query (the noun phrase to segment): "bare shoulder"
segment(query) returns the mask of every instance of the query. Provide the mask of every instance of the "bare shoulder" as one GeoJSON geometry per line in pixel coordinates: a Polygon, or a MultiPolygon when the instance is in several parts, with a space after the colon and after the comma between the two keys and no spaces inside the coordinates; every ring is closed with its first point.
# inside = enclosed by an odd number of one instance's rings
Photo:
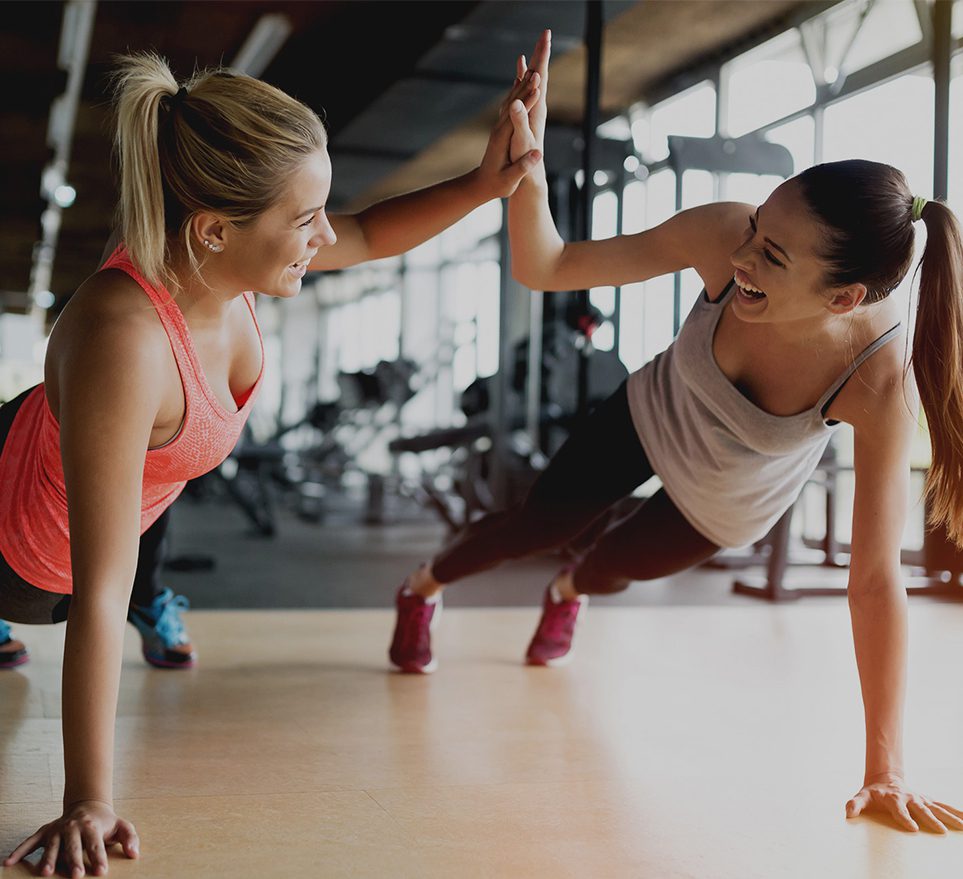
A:
{"type": "Polygon", "coordinates": [[[702,279],[711,298],[718,296],[731,279],[733,271],[730,256],[744,241],[748,232],[749,218],[756,209],[753,205],[735,202],[717,202],[690,209],[676,216],[686,224],[684,236],[692,248],[690,263],[702,279]]]}
{"type": "Polygon", "coordinates": [[[166,340],[166,334],[153,306],[144,291],[130,276],[119,270],[110,269],[95,273],[84,282],[71,298],[58,319],[51,333],[50,346],[56,351],[70,352],[79,347],[86,348],[103,345],[121,345],[130,349],[144,349],[149,356],[155,347],[169,346],[166,340]]]}
{"type": "Polygon", "coordinates": [[[859,433],[876,436],[881,442],[887,437],[903,437],[915,429],[919,406],[917,390],[911,371],[907,369],[905,336],[900,335],[869,357],[846,384],[830,408],[829,417],[848,423],[859,433]]]}
{"type": "Polygon", "coordinates": [[[141,377],[166,375],[170,358],[170,342],[153,306],[142,288],[129,276],[118,270],[106,270],[95,273],[81,285],[65,307],[50,334],[45,365],[45,380],[48,398],[54,411],[58,410],[59,390],[65,376],[81,376],[105,385],[141,377]]]}

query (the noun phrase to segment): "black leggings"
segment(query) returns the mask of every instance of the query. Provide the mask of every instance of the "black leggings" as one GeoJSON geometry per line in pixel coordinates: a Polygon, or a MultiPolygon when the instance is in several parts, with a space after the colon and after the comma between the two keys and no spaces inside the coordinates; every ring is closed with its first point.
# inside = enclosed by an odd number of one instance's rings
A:
{"type": "Polygon", "coordinates": [[[444,585],[495,566],[501,562],[567,546],[574,541],[589,546],[574,568],[575,588],[581,593],[607,594],[621,591],[632,581],[659,578],[692,567],[715,555],[720,548],[697,531],[683,516],[662,489],[633,512],[613,524],[613,506],[655,475],[641,446],[629,412],[625,383],[579,424],[536,481],[523,503],[509,511],[491,514],[468,527],[432,561],[432,575],[444,585]]]}
{"type": "MultiPolygon", "coordinates": [[[[21,578],[0,554],[0,619],[18,623],[39,624],[60,622],[66,619],[71,597],[42,589],[21,578]]],[[[139,554],[130,603],[139,606],[149,606],[162,589],[159,579],[166,543],[166,536],[169,520],[169,511],[165,511],[159,518],[140,538],[139,554]]],[[[32,388],[0,407],[0,452],[2,450],[16,414],[32,388]]]]}

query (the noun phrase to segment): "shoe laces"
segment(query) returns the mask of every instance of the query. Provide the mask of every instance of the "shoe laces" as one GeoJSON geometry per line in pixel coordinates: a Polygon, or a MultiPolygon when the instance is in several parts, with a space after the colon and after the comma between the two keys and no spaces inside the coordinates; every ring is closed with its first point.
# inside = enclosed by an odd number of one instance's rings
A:
{"type": "Polygon", "coordinates": [[[186,630],[180,613],[190,608],[189,600],[184,595],[175,595],[172,590],[168,588],[155,597],[148,611],[153,621],[153,627],[161,641],[167,646],[174,646],[187,642],[186,630]]]}
{"type": "Polygon", "coordinates": [[[8,641],[12,639],[11,629],[8,623],[4,620],[0,619],[0,645],[4,644],[8,641]]]}

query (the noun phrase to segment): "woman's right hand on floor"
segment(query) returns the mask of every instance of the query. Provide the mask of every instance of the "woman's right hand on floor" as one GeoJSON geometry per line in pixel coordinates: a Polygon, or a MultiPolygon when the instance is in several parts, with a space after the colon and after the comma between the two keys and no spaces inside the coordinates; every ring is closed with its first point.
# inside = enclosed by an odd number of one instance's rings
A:
{"type": "Polygon", "coordinates": [[[139,839],[133,824],[117,816],[110,805],[104,802],[87,800],[72,804],[61,817],[45,825],[19,845],[3,862],[4,867],[12,866],[37,849],[44,848],[44,854],[38,865],[38,876],[52,876],[58,865],[73,879],[87,875],[84,864],[85,852],[90,865],[88,875],[97,876],[105,875],[108,870],[107,845],[121,844],[127,858],[137,858],[139,854],[139,839]]]}

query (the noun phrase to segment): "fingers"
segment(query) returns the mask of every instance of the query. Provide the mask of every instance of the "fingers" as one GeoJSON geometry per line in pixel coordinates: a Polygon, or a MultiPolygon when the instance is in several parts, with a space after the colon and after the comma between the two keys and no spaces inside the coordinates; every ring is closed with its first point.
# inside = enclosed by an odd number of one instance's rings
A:
{"type": "Polygon", "coordinates": [[[505,183],[505,191],[501,194],[505,197],[510,196],[521,181],[538,163],[542,157],[539,150],[532,150],[524,155],[517,161],[507,167],[502,173],[502,178],[505,183]]]}
{"type": "Polygon", "coordinates": [[[908,804],[909,809],[919,825],[928,831],[943,834],[947,832],[946,828],[934,815],[926,803],[921,800],[910,800],[908,804]]]}
{"type": "Polygon", "coordinates": [[[529,124],[529,118],[527,109],[521,101],[514,101],[510,109],[510,117],[512,132],[509,154],[509,159],[513,162],[518,160],[539,146],[529,124]]]}
{"type": "Polygon", "coordinates": [[[890,809],[893,816],[897,823],[905,829],[914,832],[918,831],[919,827],[911,815],[905,803],[897,799],[892,799],[890,809]]]}
{"type": "Polygon", "coordinates": [[[57,860],[60,849],[60,839],[59,835],[54,835],[47,840],[44,855],[38,865],[39,869],[39,875],[44,876],[52,876],[56,868],[57,860]]]}
{"type": "Polygon", "coordinates": [[[516,83],[521,81],[525,74],[527,67],[525,56],[523,54],[518,57],[516,64],[516,83]]]}
{"type": "MultiPolygon", "coordinates": [[[[522,99],[526,114],[532,110],[538,102],[541,96],[541,88],[535,87],[526,98],[522,99]]],[[[537,73],[535,78],[537,79],[537,73]]]]}
{"type": "Polygon", "coordinates": [[[547,29],[542,34],[537,42],[529,67],[538,71],[544,81],[547,83],[548,73],[548,67],[551,51],[551,31],[547,29]]]}
{"type": "Polygon", "coordinates": [[[963,819],[954,814],[947,809],[932,801],[929,801],[928,805],[933,814],[948,828],[956,830],[963,830],[963,819]]]}
{"type": "Polygon", "coordinates": [[[40,829],[17,846],[3,862],[3,866],[11,866],[19,862],[22,858],[36,850],[41,844],[46,827],[40,829]]]}
{"type": "Polygon", "coordinates": [[[864,809],[868,802],[868,795],[863,791],[846,803],[846,818],[852,818],[857,817],[864,809]]]}
{"type": "Polygon", "coordinates": [[[499,113],[499,122],[504,121],[511,105],[516,100],[521,100],[525,103],[530,103],[532,107],[537,101],[537,94],[540,78],[537,72],[529,70],[523,73],[522,79],[517,80],[501,105],[499,113]]]}
{"type": "Polygon", "coordinates": [[[963,811],[940,801],[930,801],[932,806],[934,805],[950,813],[958,818],[963,819],[963,811]]]}
{"type": "Polygon", "coordinates": [[[129,822],[119,818],[113,830],[105,839],[107,845],[118,843],[122,845],[125,855],[129,858],[135,858],[139,857],[139,849],[140,843],[138,835],[133,825],[129,822]]]}
{"type": "Polygon", "coordinates": [[[93,825],[82,826],[81,834],[83,847],[86,852],[90,865],[90,874],[96,876],[103,875],[107,870],[107,856],[102,837],[98,829],[93,825]]]}

